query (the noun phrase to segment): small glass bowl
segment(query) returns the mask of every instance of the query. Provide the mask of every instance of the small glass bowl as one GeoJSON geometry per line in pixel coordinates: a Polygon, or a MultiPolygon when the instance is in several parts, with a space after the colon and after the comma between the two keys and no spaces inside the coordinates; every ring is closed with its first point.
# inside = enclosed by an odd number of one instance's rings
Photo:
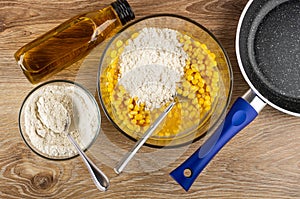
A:
{"type": "Polygon", "coordinates": [[[71,133],[83,150],[88,149],[94,142],[98,136],[100,131],[101,120],[99,107],[93,95],[86,89],[77,83],[66,80],[53,80],[41,84],[35,88],[27,95],[22,104],[19,114],[19,130],[24,141],[31,150],[42,157],[53,160],[64,160],[72,158],[78,155],[78,154],[71,142],[68,139],[66,135],[69,132],[78,132],[74,134],[71,133]],[[57,108],[60,102],[53,100],[49,100],[53,93],[60,96],[59,99],[64,100],[63,102],[68,104],[66,109],[72,110],[68,113],[71,119],[66,126],[65,132],[57,132],[57,127],[51,125],[51,118],[56,118],[57,122],[64,120],[62,119],[57,119],[56,115],[48,109],[52,107],[55,110],[62,110],[57,108]],[[47,96],[43,95],[47,92],[47,96]]]}
{"type": "MultiPolygon", "coordinates": [[[[118,54],[116,57],[116,52],[122,53],[122,47],[118,46],[129,44],[128,40],[136,38],[135,34],[144,28],[166,28],[174,30],[183,35],[182,42],[186,38],[191,38],[192,42],[197,41],[198,46],[209,53],[212,52],[217,65],[214,65],[214,70],[218,72],[218,84],[219,90],[214,94],[214,98],[209,111],[203,111],[192,102],[196,97],[197,93],[180,94],[178,89],[177,96],[178,102],[161,125],[163,126],[146,141],[146,144],[156,147],[172,147],[189,143],[197,139],[220,122],[229,104],[231,96],[233,80],[232,70],[228,56],[225,50],[214,36],[204,27],[196,22],[181,16],[170,14],[160,14],[156,15],[151,15],[140,19],[125,27],[111,39],[102,55],[98,72],[98,94],[101,105],[107,117],[118,130],[131,138],[138,140],[143,134],[149,126],[136,126],[136,121],[130,120],[133,116],[126,112],[128,96],[121,93],[118,84],[119,79],[115,79],[111,81],[112,77],[116,77],[115,72],[120,77],[118,62],[118,54]],[[118,99],[123,99],[120,106],[118,99]],[[117,82],[112,88],[108,86],[117,82]],[[174,133],[165,133],[169,130],[174,133]],[[181,118],[174,121],[175,117],[181,118]],[[176,133],[176,128],[180,130],[176,133]],[[119,97],[117,100],[115,96],[119,97]],[[125,107],[123,109],[118,107],[125,107]]],[[[150,124],[155,120],[159,112],[163,112],[163,107],[152,117],[150,117],[150,124]]],[[[206,72],[199,69],[198,73],[206,72]]],[[[136,51],[144,50],[138,47],[136,51]]],[[[195,58],[195,63],[201,60],[195,58]]],[[[183,83],[177,87],[183,87],[183,83]]],[[[191,89],[195,87],[190,85],[191,89]]],[[[153,84],[154,82],[148,82],[153,84]]]]}

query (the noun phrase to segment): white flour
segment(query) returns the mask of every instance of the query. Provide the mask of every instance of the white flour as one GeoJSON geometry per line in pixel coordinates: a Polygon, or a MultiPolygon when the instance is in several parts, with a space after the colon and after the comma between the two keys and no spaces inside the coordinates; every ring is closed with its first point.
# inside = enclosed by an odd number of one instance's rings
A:
{"type": "Polygon", "coordinates": [[[129,92],[132,97],[138,97],[139,101],[145,103],[148,109],[158,108],[168,101],[172,100],[176,90],[176,83],[180,81],[181,77],[184,73],[184,67],[186,63],[187,55],[184,51],[181,44],[177,38],[178,32],[174,30],[163,28],[165,29],[153,28],[143,28],[135,39],[130,39],[128,45],[125,47],[123,52],[120,57],[120,72],[119,83],[129,92]]]}
{"type": "Polygon", "coordinates": [[[72,135],[82,148],[86,148],[89,143],[91,142],[98,130],[99,122],[97,108],[95,111],[94,105],[87,94],[80,90],[81,88],[71,84],[67,86],[65,85],[50,85],[43,87],[33,93],[27,101],[27,104],[24,108],[24,123],[25,131],[32,145],[39,151],[51,157],[70,157],[78,153],[66,136],[67,132],[71,132],[72,135]],[[70,125],[69,129],[68,129],[67,121],[70,125]]]}

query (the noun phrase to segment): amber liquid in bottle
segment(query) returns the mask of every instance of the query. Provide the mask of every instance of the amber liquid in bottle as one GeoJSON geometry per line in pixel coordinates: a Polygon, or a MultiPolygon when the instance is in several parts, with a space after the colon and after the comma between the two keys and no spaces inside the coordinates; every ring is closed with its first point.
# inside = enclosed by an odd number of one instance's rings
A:
{"type": "Polygon", "coordinates": [[[128,3],[124,0],[118,0],[108,7],[98,11],[86,13],[72,18],[55,28],[36,39],[24,46],[15,53],[15,58],[28,80],[32,83],[37,83],[48,78],[86,56],[92,49],[107,38],[110,37],[120,30],[124,24],[134,18],[134,15],[130,8],[128,3]]]}

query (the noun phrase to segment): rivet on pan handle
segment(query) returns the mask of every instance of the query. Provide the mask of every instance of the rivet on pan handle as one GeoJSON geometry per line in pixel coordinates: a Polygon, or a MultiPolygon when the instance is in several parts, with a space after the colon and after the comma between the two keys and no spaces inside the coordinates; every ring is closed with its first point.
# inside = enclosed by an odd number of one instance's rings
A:
{"type": "Polygon", "coordinates": [[[178,167],[170,173],[171,177],[175,179],[187,192],[195,180],[202,171],[210,161],[229,140],[252,121],[254,120],[260,110],[265,106],[265,102],[264,102],[259,98],[250,90],[242,97],[244,98],[239,97],[232,106],[225,119],[222,124],[200,148],[189,158],[178,167]]]}

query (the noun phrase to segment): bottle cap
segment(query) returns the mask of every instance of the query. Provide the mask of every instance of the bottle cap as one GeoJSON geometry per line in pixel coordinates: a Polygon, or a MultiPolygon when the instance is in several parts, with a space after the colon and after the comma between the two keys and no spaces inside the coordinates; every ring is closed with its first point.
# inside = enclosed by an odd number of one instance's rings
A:
{"type": "Polygon", "coordinates": [[[128,22],[134,19],[135,17],[135,16],[129,4],[126,0],[118,0],[112,3],[111,4],[111,5],[117,13],[121,21],[122,25],[124,25],[128,22]]]}

